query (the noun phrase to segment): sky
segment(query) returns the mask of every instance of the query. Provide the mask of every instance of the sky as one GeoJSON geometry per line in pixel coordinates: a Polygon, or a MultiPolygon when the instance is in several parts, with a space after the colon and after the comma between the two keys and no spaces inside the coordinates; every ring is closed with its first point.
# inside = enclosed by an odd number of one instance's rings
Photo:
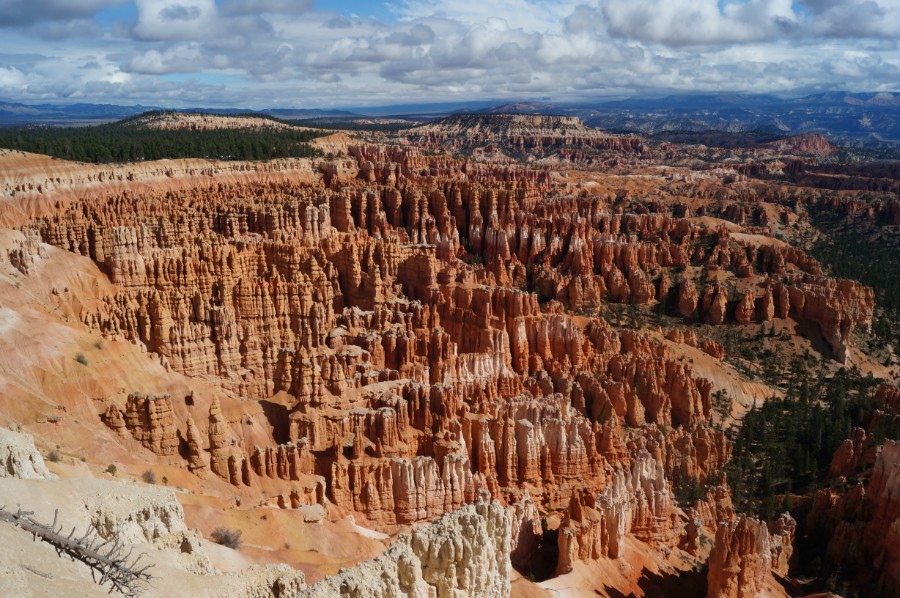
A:
{"type": "Polygon", "coordinates": [[[387,2],[355,0],[0,0],[0,99],[33,103],[76,103],[142,104],[168,107],[321,108],[483,100],[587,102],[602,98],[700,92],[729,92],[795,95],[825,91],[900,91],[900,0],[391,0],[387,2]]]}

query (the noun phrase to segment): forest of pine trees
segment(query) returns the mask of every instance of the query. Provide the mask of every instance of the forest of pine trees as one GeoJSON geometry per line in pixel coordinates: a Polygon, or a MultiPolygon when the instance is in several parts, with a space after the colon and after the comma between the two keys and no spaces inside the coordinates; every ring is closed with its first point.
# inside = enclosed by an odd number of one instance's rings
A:
{"type": "Polygon", "coordinates": [[[123,121],[119,123],[85,127],[28,127],[0,128],[0,147],[42,154],[67,160],[97,163],[116,163],[183,158],[204,158],[224,160],[263,160],[288,157],[321,157],[322,152],[307,142],[324,135],[324,131],[265,128],[225,129],[191,131],[187,130],[164,130],[140,128],[123,121]]]}
{"type": "Polygon", "coordinates": [[[855,427],[865,428],[877,443],[883,443],[885,439],[900,439],[900,416],[881,412],[876,418],[876,411],[884,408],[872,398],[879,381],[871,376],[861,376],[858,370],[842,368],[829,378],[811,375],[801,359],[795,359],[790,369],[789,382],[783,399],[770,399],[750,410],[743,419],[741,426],[732,432],[733,456],[727,467],[728,480],[733,490],[733,499],[737,510],[755,513],[770,519],[777,511],[786,509],[789,505],[779,504],[778,497],[790,494],[807,494],[823,484],[834,453],[855,427]]]}

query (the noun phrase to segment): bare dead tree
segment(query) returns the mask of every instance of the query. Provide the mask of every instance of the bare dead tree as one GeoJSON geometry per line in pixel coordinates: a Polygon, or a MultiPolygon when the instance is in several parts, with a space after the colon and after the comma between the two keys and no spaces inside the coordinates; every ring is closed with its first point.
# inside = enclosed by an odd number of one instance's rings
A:
{"type": "Polygon", "coordinates": [[[39,539],[53,546],[59,556],[67,556],[73,560],[83,563],[90,568],[92,579],[101,586],[109,582],[109,594],[117,591],[126,596],[137,596],[151,577],[148,571],[152,566],[139,564],[142,554],[132,559],[132,549],[127,550],[116,538],[109,540],[102,539],[93,527],[89,527],[83,535],[77,535],[74,526],[68,535],[64,534],[62,526],[57,522],[58,509],[55,513],[53,523],[48,525],[37,522],[32,518],[33,512],[27,512],[19,509],[15,512],[7,511],[4,506],[0,506],[0,520],[8,522],[32,533],[35,540],[39,539]]]}

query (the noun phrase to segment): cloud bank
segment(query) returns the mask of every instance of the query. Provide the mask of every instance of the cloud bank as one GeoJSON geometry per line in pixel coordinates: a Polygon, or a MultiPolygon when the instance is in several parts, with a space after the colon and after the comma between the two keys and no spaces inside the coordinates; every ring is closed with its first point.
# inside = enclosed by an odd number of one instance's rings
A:
{"type": "Polygon", "coordinates": [[[525,0],[398,0],[382,4],[291,0],[0,0],[0,98],[28,101],[139,103],[173,106],[312,107],[391,104],[412,102],[542,98],[573,101],[607,96],[690,91],[764,93],[812,92],[821,90],[896,91],[900,75],[900,0],[603,0],[598,2],[525,0]]]}

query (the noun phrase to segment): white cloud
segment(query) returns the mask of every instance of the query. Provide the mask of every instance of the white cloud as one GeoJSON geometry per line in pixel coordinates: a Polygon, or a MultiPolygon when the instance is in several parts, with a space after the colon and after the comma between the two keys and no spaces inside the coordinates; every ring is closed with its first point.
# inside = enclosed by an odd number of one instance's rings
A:
{"type": "Polygon", "coordinates": [[[25,83],[25,77],[23,73],[15,67],[0,67],[0,89],[8,90],[14,90],[21,89],[25,83]]]}
{"type": "Polygon", "coordinates": [[[214,0],[136,0],[138,19],[133,31],[139,38],[150,40],[196,39],[209,37],[215,30],[219,18],[214,0]]]}
{"type": "Polygon", "coordinates": [[[895,39],[900,36],[900,3],[896,0],[804,0],[803,4],[813,11],[813,31],[819,35],[835,37],[882,37],[895,39]]]}
{"type": "Polygon", "coordinates": [[[200,45],[192,42],[191,44],[180,44],[167,49],[163,52],[153,49],[134,57],[130,62],[126,70],[137,73],[150,74],[183,73],[195,72],[205,61],[200,45]]]}
{"type": "Polygon", "coordinates": [[[445,18],[469,26],[476,26],[493,19],[504,21],[509,28],[532,32],[558,32],[561,28],[562,20],[583,2],[538,0],[403,0],[395,5],[395,11],[402,19],[409,20],[437,18],[445,18]]]}
{"type": "Polygon", "coordinates": [[[741,43],[775,38],[794,27],[798,23],[789,0],[752,0],[726,3],[720,11],[718,0],[608,0],[603,6],[610,33],[615,37],[678,46],[741,43]]]}
{"type": "MultiPolygon", "coordinates": [[[[896,85],[900,63],[900,18],[897,0],[804,0],[801,11],[788,0],[702,0],[496,0],[395,0],[395,21],[382,22],[370,17],[352,17],[315,9],[311,0],[136,0],[136,21],[128,26],[102,26],[89,17],[108,3],[97,0],[73,0],[65,19],[35,24],[34,19],[6,29],[0,41],[0,96],[28,99],[66,98],[131,103],[225,105],[238,107],[348,105],[458,99],[583,99],[610,94],[680,91],[734,91],[757,92],[837,88],[882,90],[896,85]],[[176,84],[166,75],[181,73],[188,82],[176,84]]],[[[61,14],[63,0],[35,0],[37,4],[57,6],[44,20],[61,14]]],[[[0,12],[22,2],[0,0],[0,12]]]]}

